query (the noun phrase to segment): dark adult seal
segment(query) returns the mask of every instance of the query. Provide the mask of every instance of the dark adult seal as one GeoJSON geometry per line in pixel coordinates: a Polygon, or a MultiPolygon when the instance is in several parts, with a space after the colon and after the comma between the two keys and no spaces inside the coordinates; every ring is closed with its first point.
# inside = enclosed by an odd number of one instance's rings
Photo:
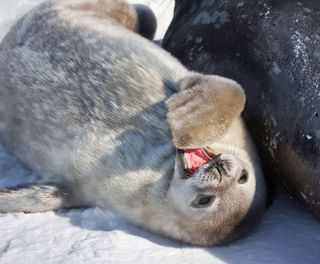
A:
{"type": "Polygon", "coordinates": [[[221,74],[239,81],[243,85],[248,98],[244,116],[249,128],[257,143],[266,168],[273,170],[272,177],[279,182],[311,212],[316,218],[320,219],[320,83],[320,2],[307,0],[301,1],[239,1],[234,0],[226,1],[219,0],[215,1],[176,1],[175,12],[173,20],[163,42],[163,46],[182,61],[189,69],[209,73],[221,74]]]}

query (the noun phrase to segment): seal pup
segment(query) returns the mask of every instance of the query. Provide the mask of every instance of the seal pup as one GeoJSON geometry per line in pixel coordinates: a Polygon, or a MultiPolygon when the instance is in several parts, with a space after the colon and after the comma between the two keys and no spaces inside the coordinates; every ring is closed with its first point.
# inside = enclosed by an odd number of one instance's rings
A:
{"type": "Polygon", "coordinates": [[[260,219],[265,208],[265,187],[256,151],[240,117],[245,101],[244,91],[235,81],[214,75],[204,75],[189,71],[168,53],[153,43],[132,31],[137,29],[132,22],[125,23],[129,18],[115,15],[112,7],[121,7],[125,16],[131,16],[131,22],[139,19],[134,8],[123,1],[99,0],[94,3],[83,0],[48,1],[30,12],[15,24],[0,45],[0,133],[1,143],[12,153],[36,172],[42,176],[42,181],[37,184],[0,190],[0,212],[39,212],[84,206],[98,206],[115,212],[134,223],[166,236],[188,243],[205,246],[224,243],[245,235],[260,219]]]}

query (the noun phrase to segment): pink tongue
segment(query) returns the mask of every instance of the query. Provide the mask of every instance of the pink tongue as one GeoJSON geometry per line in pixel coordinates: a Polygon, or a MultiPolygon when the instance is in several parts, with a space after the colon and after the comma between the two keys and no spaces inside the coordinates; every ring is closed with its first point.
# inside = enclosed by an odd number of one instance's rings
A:
{"type": "Polygon", "coordinates": [[[186,161],[187,165],[187,166],[186,170],[191,177],[193,173],[194,173],[196,169],[206,162],[211,159],[203,149],[187,149],[185,150],[184,151],[184,157],[186,161]]]}

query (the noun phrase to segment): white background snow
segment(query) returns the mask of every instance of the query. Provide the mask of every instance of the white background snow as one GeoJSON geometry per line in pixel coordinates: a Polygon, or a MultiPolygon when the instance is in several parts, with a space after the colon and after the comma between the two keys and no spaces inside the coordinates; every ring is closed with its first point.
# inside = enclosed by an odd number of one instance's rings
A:
{"type": "MultiPolygon", "coordinates": [[[[208,248],[201,248],[188,246],[166,239],[127,223],[118,218],[111,213],[106,213],[97,208],[78,210],[72,210],[56,213],[52,212],[39,214],[0,214],[0,264],[16,263],[114,263],[118,264],[131,263],[188,263],[235,263],[239,264],[250,263],[291,263],[320,263],[320,223],[315,220],[288,198],[286,194],[280,193],[266,214],[258,229],[250,236],[228,246],[208,248]]],[[[13,186],[19,183],[35,181],[37,177],[0,147],[0,186],[13,186]]],[[[43,0],[0,0],[0,41],[16,19],[43,0]]],[[[160,29],[157,33],[157,38],[162,36],[172,16],[173,0],[143,0],[130,2],[148,3],[160,19],[160,29]]]]}

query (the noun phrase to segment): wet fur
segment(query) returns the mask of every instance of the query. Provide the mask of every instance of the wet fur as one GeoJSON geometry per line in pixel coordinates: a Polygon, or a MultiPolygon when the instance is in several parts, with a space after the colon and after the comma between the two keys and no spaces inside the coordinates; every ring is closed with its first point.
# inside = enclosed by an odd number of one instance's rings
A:
{"type": "MultiPolygon", "coordinates": [[[[137,13],[122,1],[98,0],[96,6],[84,0],[50,1],[30,12],[15,25],[4,39],[0,46],[0,138],[3,145],[36,172],[44,177],[40,185],[23,187],[14,190],[0,189],[0,212],[39,212],[77,206],[98,206],[112,210],[132,221],[162,234],[190,243],[201,245],[211,245],[226,240],[248,212],[244,209],[236,212],[221,211],[221,220],[212,231],[212,221],[197,223],[182,217],[173,204],[170,190],[177,170],[176,147],[185,148],[205,146],[227,137],[231,127],[240,122],[239,116],[244,106],[245,97],[240,86],[233,81],[217,76],[207,76],[190,72],[164,50],[129,30],[137,29],[137,13]]],[[[245,141],[243,148],[252,156],[257,157],[251,141],[245,141]]],[[[245,127],[237,125],[233,129],[246,135],[245,127]]],[[[254,157],[253,165],[260,178],[259,163],[254,157]]],[[[259,198],[257,208],[263,204],[263,198],[259,198]]]]}

